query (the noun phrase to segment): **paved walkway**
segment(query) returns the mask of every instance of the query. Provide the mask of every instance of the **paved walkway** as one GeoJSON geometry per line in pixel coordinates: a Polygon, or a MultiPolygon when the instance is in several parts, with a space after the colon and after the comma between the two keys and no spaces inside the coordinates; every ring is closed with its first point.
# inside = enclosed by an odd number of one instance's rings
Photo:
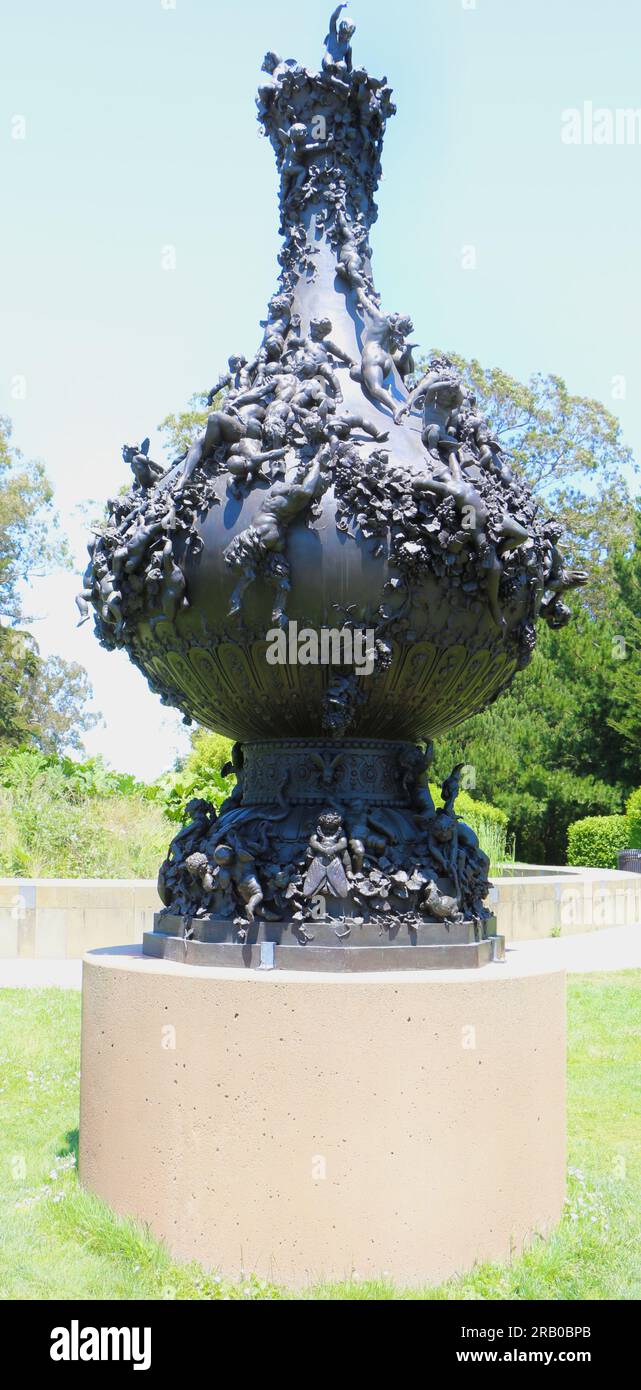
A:
{"type": "Polygon", "coordinates": [[[9,987],[40,988],[54,986],[69,989],[81,989],[82,961],[73,959],[13,959],[0,959],[0,989],[9,987]]]}
{"type": "Polygon", "coordinates": [[[641,969],[641,924],[636,925],[605,929],[558,938],[546,938],[542,940],[509,943],[506,949],[515,952],[531,964],[546,967],[562,964],[569,973],[588,973],[600,971],[612,971],[634,968],[641,969]]]}
{"type": "MultiPolygon", "coordinates": [[[[585,973],[636,968],[641,970],[641,924],[634,926],[613,928],[556,938],[508,944],[507,950],[532,968],[548,968],[561,965],[570,973],[585,973]]],[[[70,989],[80,989],[82,966],[81,960],[55,959],[51,960],[1,959],[0,964],[0,987],[39,988],[53,986],[70,989]]]]}

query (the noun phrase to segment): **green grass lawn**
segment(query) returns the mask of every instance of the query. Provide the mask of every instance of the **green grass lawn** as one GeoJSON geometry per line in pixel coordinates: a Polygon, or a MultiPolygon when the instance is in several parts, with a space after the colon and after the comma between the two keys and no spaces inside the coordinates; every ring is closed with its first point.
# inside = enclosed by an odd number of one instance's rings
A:
{"type": "MultiPolygon", "coordinates": [[[[291,1293],[251,1280],[232,1286],[194,1265],[178,1265],[143,1229],[132,1222],[115,1218],[102,1203],[79,1188],[75,1168],[78,1115],[80,995],[73,991],[0,990],[0,1297],[7,1299],[92,1298],[267,1299],[292,1297],[291,1293]]],[[[319,1299],[633,1299],[641,1297],[641,971],[572,978],[569,983],[569,1196],[563,1221],[551,1239],[539,1240],[510,1266],[485,1265],[440,1287],[407,1292],[377,1283],[326,1285],[307,1291],[304,1296],[319,1299]]]]}

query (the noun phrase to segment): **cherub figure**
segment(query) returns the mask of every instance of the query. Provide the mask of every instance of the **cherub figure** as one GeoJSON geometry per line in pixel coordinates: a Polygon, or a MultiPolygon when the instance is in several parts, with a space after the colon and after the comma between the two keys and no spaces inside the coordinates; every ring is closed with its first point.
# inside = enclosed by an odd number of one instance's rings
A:
{"type": "Polygon", "coordinates": [[[389,431],[380,429],[374,422],[368,419],[363,414],[345,413],[337,415],[329,411],[326,421],[326,433],[330,444],[348,441],[353,431],[360,430],[374,440],[380,443],[386,442],[389,438],[389,431]]]}
{"type": "Polygon", "coordinates": [[[176,484],[176,489],[182,489],[188,484],[196,469],[210,457],[216,448],[223,444],[237,445],[247,437],[261,441],[260,417],[264,412],[253,408],[246,412],[242,412],[235,408],[232,410],[218,410],[209,415],[205,430],[189,448],[176,484]]]}
{"type": "Polygon", "coordinates": [[[166,540],[162,553],[162,580],[161,599],[163,614],[168,621],[173,622],[181,608],[188,607],[185,579],[181,569],[175,560],[171,538],[166,540]]]}
{"type": "Polygon", "coordinates": [[[446,778],[441,787],[441,793],[444,805],[443,808],[449,816],[454,814],[454,805],[460,789],[461,783],[461,774],[465,764],[461,763],[455,766],[449,776],[446,778]]]}
{"type": "Polygon", "coordinates": [[[447,362],[435,362],[428,372],[410,393],[406,401],[395,411],[395,423],[399,424],[403,417],[418,403],[423,403],[423,419],[422,440],[426,449],[446,465],[452,477],[458,480],[461,476],[458,453],[461,443],[452,427],[454,413],[462,404],[464,397],[462,386],[447,362]]]}
{"type": "Polygon", "coordinates": [[[346,18],[339,20],[342,11],[347,7],[345,2],[338,5],[332,14],[329,25],[329,31],[325,38],[325,52],[322,64],[323,68],[341,67],[346,73],[351,73],[353,66],[351,40],[355,32],[355,24],[350,20],[346,18]]]}
{"type": "Polygon", "coordinates": [[[346,281],[351,288],[356,289],[365,287],[363,256],[357,238],[349,221],[342,212],[338,212],[336,221],[341,240],[338,252],[336,271],[337,276],[346,281]]]}
{"type": "Polygon", "coordinates": [[[302,187],[307,177],[309,168],[308,160],[310,156],[327,153],[332,149],[334,142],[333,135],[329,135],[325,142],[309,141],[307,128],[302,122],[294,122],[287,131],[280,128],[278,132],[285,149],[281,170],[283,197],[285,203],[293,193],[302,187]]]}
{"type": "Polygon", "coordinates": [[[351,367],[355,365],[354,360],[329,337],[332,331],[332,321],[326,316],[319,318],[310,319],[309,334],[312,343],[321,345],[329,353],[345,365],[351,367]]]}
{"type": "Polygon", "coordinates": [[[142,563],[152,542],[159,536],[163,529],[163,519],[159,517],[151,510],[138,517],[125,537],[123,545],[117,548],[113,556],[113,570],[116,577],[123,571],[129,576],[138,569],[142,563]]]}
{"type": "Polygon", "coordinates": [[[262,471],[262,466],[267,463],[272,463],[285,457],[288,451],[286,446],[265,450],[261,449],[260,441],[247,437],[232,446],[227,456],[225,466],[232,475],[236,485],[253,482],[260,478],[266,481],[270,480],[270,476],[262,471]]]}
{"type": "Polygon", "coordinates": [[[556,544],[561,534],[561,528],[554,520],[544,524],[544,596],[539,615],[553,628],[565,627],[571,616],[571,610],[561,600],[564,593],[576,587],[582,587],[589,581],[587,572],[575,569],[566,569],[562,555],[556,544]]]}
{"type": "Polygon", "coordinates": [[[294,59],[283,59],[273,51],[268,51],[265,56],[260,70],[267,75],[267,81],[262,81],[259,87],[256,102],[258,110],[258,118],[262,119],[269,109],[280,86],[287,77],[294,76],[301,71],[300,64],[294,59]]]}
{"type": "Polygon", "coordinates": [[[457,901],[460,900],[460,889],[458,867],[458,823],[456,817],[446,812],[443,807],[435,812],[427,827],[427,845],[428,855],[444,877],[451,879],[454,884],[457,901]]]}
{"type": "Polygon", "coordinates": [[[187,856],[184,862],[184,869],[188,879],[187,895],[189,899],[190,913],[197,917],[205,915],[211,908],[215,885],[214,875],[206,855],[198,851],[187,856]]]}
{"type": "Polygon", "coordinates": [[[385,389],[384,383],[403,356],[405,339],[412,330],[412,322],[409,317],[395,314],[386,317],[361,288],[357,288],[356,299],[364,321],[363,341],[360,367],[352,368],[350,374],[354,380],[360,381],[366,393],[372,399],[386,406],[394,416],[398,404],[389,391],[385,389]]]}
{"type": "Polygon", "coordinates": [[[158,893],[165,907],[171,904],[177,881],[178,869],[190,854],[200,850],[202,844],[211,831],[216,821],[216,812],[213,804],[201,798],[194,798],[187,803],[184,810],[184,824],[171,841],[167,855],[160,869],[158,879],[158,893]]]}
{"type": "Polygon", "coordinates": [[[218,844],[213,853],[213,859],[216,867],[214,871],[215,881],[223,891],[232,887],[243,904],[243,915],[248,923],[253,923],[255,916],[263,901],[263,891],[259,880],[253,855],[246,850],[228,843],[218,844]]]}
{"type": "Polygon", "coordinates": [[[469,394],[458,413],[458,432],[464,440],[476,448],[481,466],[491,472],[496,474],[509,484],[514,481],[514,472],[506,461],[498,440],[492,433],[487,421],[478,408],[475,394],[469,394]]]}
{"type": "Polygon", "coordinates": [[[292,357],[290,358],[294,374],[301,380],[306,381],[316,378],[322,379],[330,389],[334,399],[340,402],[343,398],[339,380],[333,365],[324,346],[307,338],[296,346],[292,357]]]}
{"type": "Polygon", "coordinates": [[[207,402],[210,406],[216,397],[222,390],[239,392],[245,389],[249,384],[249,377],[247,369],[247,358],[242,355],[233,355],[228,358],[228,371],[220,376],[217,382],[210,390],[207,397],[207,402]]]}
{"type": "Polygon", "coordinates": [[[291,322],[291,311],[289,298],[286,294],[278,292],[271,297],[268,307],[268,317],[264,325],[265,330],[262,349],[264,353],[266,362],[278,361],[282,355],[284,349],[286,336],[291,322]]]}
{"type": "MultiPolygon", "coordinates": [[[[302,472],[298,469],[294,478],[276,483],[266,496],[251,526],[234,538],[225,551],[226,563],[243,570],[243,575],[232,596],[230,615],[240,611],[244,591],[257,575],[259,564],[269,552],[282,552],[285,546],[286,531],[289,524],[319,496],[325,487],[325,479],[322,466],[327,459],[321,450],[311,465],[302,472]]],[[[285,572],[281,578],[282,600],[279,590],[279,600],[273,614],[274,621],[279,622],[284,619],[282,605],[287,580],[285,572]]]]}
{"type": "Polygon", "coordinates": [[[405,796],[414,801],[423,776],[428,773],[433,759],[433,743],[428,741],[423,751],[417,746],[413,745],[402,751],[399,757],[399,764],[402,770],[401,786],[405,796]]]}
{"type": "Polygon", "coordinates": [[[148,455],[150,444],[150,440],[147,436],[139,446],[124,445],[122,449],[122,456],[125,463],[129,464],[134,477],[135,484],[144,492],[152,489],[165,472],[165,468],[149,459],[148,455]]]}

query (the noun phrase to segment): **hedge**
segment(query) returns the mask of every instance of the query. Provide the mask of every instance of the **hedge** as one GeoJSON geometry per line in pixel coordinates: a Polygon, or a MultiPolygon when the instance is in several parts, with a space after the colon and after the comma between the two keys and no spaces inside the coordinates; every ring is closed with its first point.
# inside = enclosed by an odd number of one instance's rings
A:
{"type": "Polygon", "coordinates": [[[641,849],[641,788],[639,788],[632,793],[627,802],[626,807],[626,813],[628,821],[630,834],[627,847],[632,848],[641,849]]]}
{"type": "Polygon", "coordinates": [[[617,869],[617,851],[630,847],[630,824],[627,816],[622,815],[588,817],[574,822],[568,829],[568,842],[567,861],[570,866],[617,869]]]}
{"type": "MultiPolygon", "coordinates": [[[[507,813],[498,807],[485,801],[474,798],[466,790],[461,790],[456,798],[455,809],[457,814],[475,830],[477,823],[482,820],[507,829],[508,819],[507,813]]],[[[436,807],[442,806],[443,802],[440,787],[430,783],[430,790],[436,807]]]]}

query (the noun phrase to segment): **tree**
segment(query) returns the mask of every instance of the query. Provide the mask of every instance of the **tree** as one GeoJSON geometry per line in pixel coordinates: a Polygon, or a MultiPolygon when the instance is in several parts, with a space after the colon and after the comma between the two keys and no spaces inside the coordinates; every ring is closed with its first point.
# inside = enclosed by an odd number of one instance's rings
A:
{"type": "MultiPolygon", "coordinates": [[[[615,651],[618,658],[614,690],[614,701],[609,720],[610,727],[623,737],[626,747],[630,749],[636,761],[637,768],[641,769],[641,500],[636,507],[633,525],[633,543],[626,549],[621,545],[615,556],[615,569],[619,598],[618,610],[619,626],[615,639],[615,651]]],[[[641,771],[637,775],[637,782],[641,782],[641,771]]]]}
{"type": "Polygon", "coordinates": [[[9,418],[0,416],[0,616],[5,624],[22,620],[18,588],[19,581],[35,574],[44,575],[52,568],[69,563],[67,544],[60,531],[59,522],[52,505],[52,489],[41,462],[24,462],[20,451],[11,445],[12,426],[9,418]]]}
{"type": "Polygon", "coordinates": [[[19,589],[20,581],[69,563],[68,549],[52,504],[52,489],[41,462],[24,462],[19,451],[11,445],[11,423],[0,416],[0,744],[14,745],[29,741],[46,750],[80,749],[80,736],[100,719],[86,708],[92,692],[85,671],[79,666],[57,657],[42,660],[35,640],[19,626],[25,622],[19,589]]]}
{"type": "Polygon", "coordinates": [[[88,708],[93,692],[86,672],[82,666],[58,656],[52,656],[45,660],[38,657],[35,674],[22,691],[22,715],[29,720],[34,743],[46,753],[83,752],[83,735],[101,722],[101,716],[88,708]]]}
{"type": "Polygon", "coordinates": [[[204,429],[209,415],[212,410],[219,408],[220,393],[209,406],[207,392],[195,393],[190,399],[189,408],[177,414],[170,414],[159,424],[158,429],[165,434],[165,446],[171,458],[176,458],[185,452],[204,429]]]}
{"type": "Polygon", "coordinates": [[[516,472],[525,477],[544,510],[558,515],[564,528],[563,551],[571,565],[586,569],[590,578],[582,599],[594,613],[612,614],[614,594],[614,553],[621,540],[631,542],[633,510],[626,474],[638,471],[630,449],[623,443],[619,421],[598,401],[572,395],[562,377],[537,373],[525,384],[498,368],[484,368],[476,359],[467,360],[452,353],[448,354],[475,396],[516,472]]]}
{"type": "Polygon", "coordinates": [[[638,754],[608,724],[618,667],[616,656],[616,625],[589,613],[574,599],[572,624],[558,633],[539,625],[537,647],[530,665],[493,706],[436,742],[435,772],[442,779],[454,763],[464,761],[473,771],[474,793],[505,809],[517,841],[517,856],[531,862],[565,863],[567,825],[586,815],[613,814],[622,810],[626,793],[639,783],[638,754]]]}

